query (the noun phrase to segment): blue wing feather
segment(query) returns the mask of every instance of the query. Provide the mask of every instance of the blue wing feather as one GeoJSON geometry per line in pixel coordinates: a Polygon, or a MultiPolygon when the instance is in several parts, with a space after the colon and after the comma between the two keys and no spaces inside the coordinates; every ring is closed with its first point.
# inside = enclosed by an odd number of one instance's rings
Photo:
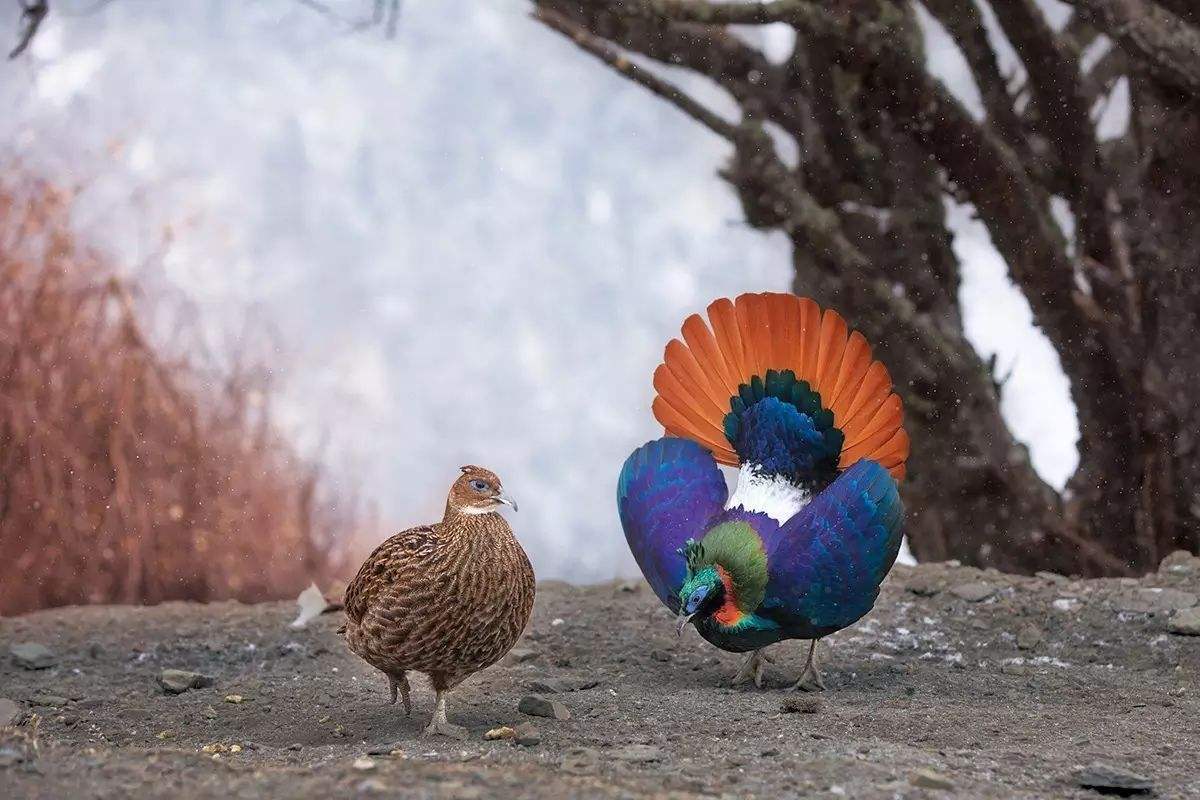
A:
{"type": "Polygon", "coordinates": [[[673,611],[678,611],[678,593],[685,579],[686,565],[684,558],[677,552],[689,538],[701,538],[709,523],[722,509],[727,498],[727,488],[723,477],[710,452],[689,439],[666,437],[648,443],[634,451],[625,462],[618,481],[618,509],[629,547],[644,575],[660,599],[673,611]]]}
{"type": "Polygon", "coordinates": [[[768,545],[768,567],[770,575],[765,604],[780,614],[794,618],[795,624],[826,632],[846,627],[867,613],[875,603],[881,582],[894,563],[901,542],[903,509],[895,481],[884,467],[873,461],[861,460],[847,470],[781,528],[768,545]]]}

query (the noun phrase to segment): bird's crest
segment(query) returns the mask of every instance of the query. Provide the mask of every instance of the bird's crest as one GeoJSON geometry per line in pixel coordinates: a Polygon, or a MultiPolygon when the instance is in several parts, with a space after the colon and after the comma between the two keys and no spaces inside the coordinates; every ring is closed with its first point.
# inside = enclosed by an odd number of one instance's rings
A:
{"type": "Polygon", "coordinates": [[[690,538],[685,543],[683,547],[679,548],[677,552],[684,557],[687,567],[689,573],[694,573],[697,567],[704,562],[705,552],[703,543],[690,538]]]}

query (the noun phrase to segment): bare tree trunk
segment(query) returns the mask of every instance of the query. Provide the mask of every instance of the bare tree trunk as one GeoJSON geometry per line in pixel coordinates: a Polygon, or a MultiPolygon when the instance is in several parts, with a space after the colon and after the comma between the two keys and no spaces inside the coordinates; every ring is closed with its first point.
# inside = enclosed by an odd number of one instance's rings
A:
{"type": "Polygon", "coordinates": [[[1200,384],[1200,269],[1200,174],[1189,151],[1200,138],[1200,29],[1185,3],[1142,0],[1077,0],[1079,12],[1062,34],[1052,30],[1031,0],[994,1],[990,7],[1030,74],[1016,92],[1001,73],[975,0],[930,0],[925,4],[959,43],[979,86],[987,117],[979,122],[923,68],[922,38],[909,3],[869,0],[831,4],[791,0],[757,3],[692,0],[534,0],[537,18],[632,80],[649,89],[733,144],[733,156],[722,174],[738,194],[750,225],[787,232],[794,245],[795,291],[841,309],[876,343],[905,399],[914,448],[905,492],[913,550],[920,559],[952,558],[1012,570],[1052,569],[1078,574],[1122,574],[1147,570],[1173,548],[1200,549],[1199,403],[1193,389],[1200,384]],[[1065,369],[1080,421],[1080,466],[1061,497],[1041,480],[1000,416],[997,380],[965,339],[958,301],[959,266],[950,248],[943,199],[948,194],[974,205],[1065,369]],[[741,119],[726,121],[648,68],[629,61],[630,52],[705,75],[727,90],[740,105],[741,119]],[[1103,146],[1097,141],[1089,110],[1122,74],[1134,88],[1134,123],[1125,138],[1103,146]],[[792,57],[782,65],[772,63],[727,25],[786,23],[798,34],[792,57]],[[1068,203],[1078,223],[1074,247],[1069,246],[1049,210],[1056,195],[1068,203]],[[1084,75],[1078,53],[1104,31],[1117,45],[1084,75]],[[792,139],[801,155],[796,166],[783,163],[774,144],[780,137],[792,139]]]}

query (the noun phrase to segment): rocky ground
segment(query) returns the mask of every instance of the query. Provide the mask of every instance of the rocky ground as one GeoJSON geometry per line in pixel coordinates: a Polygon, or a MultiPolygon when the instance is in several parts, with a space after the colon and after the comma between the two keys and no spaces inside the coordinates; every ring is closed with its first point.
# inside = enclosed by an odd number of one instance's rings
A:
{"type": "Polygon", "coordinates": [[[869,618],[823,643],[828,691],[816,696],[787,692],[802,667],[805,643],[779,644],[765,689],[727,687],[740,658],[713,650],[690,629],[679,639],[666,609],[638,582],[581,587],[542,583],[530,632],[505,662],[468,681],[452,700],[451,719],[470,731],[464,741],[419,736],[433,700],[424,682],[417,685],[414,717],[386,704],[386,681],[348,652],[335,632],[341,614],[322,615],[303,630],[289,629],[294,603],[71,608],[0,620],[0,722],[0,796],[7,798],[270,797],[394,796],[407,798],[566,797],[1097,797],[1120,788],[1179,798],[1200,796],[1200,560],[1180,555],[1144,579],[1074,581],[1059,576],[1017,577],[948,565],[896,568],[869,618]],[[486,731],[514,727],[518,739],[486,740],[486,731]]]}

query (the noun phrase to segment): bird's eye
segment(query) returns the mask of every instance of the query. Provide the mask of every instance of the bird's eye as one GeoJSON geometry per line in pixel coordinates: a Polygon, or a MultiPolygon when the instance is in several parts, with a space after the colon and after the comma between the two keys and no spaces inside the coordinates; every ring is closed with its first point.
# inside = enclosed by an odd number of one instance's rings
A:
{"type": "Polygon", "coordinates": [[[483,492],[488,491],[489,487],[486,481],[479,479],[472,479],[469,484],[472,489],[478,492],[483,492]]]}

